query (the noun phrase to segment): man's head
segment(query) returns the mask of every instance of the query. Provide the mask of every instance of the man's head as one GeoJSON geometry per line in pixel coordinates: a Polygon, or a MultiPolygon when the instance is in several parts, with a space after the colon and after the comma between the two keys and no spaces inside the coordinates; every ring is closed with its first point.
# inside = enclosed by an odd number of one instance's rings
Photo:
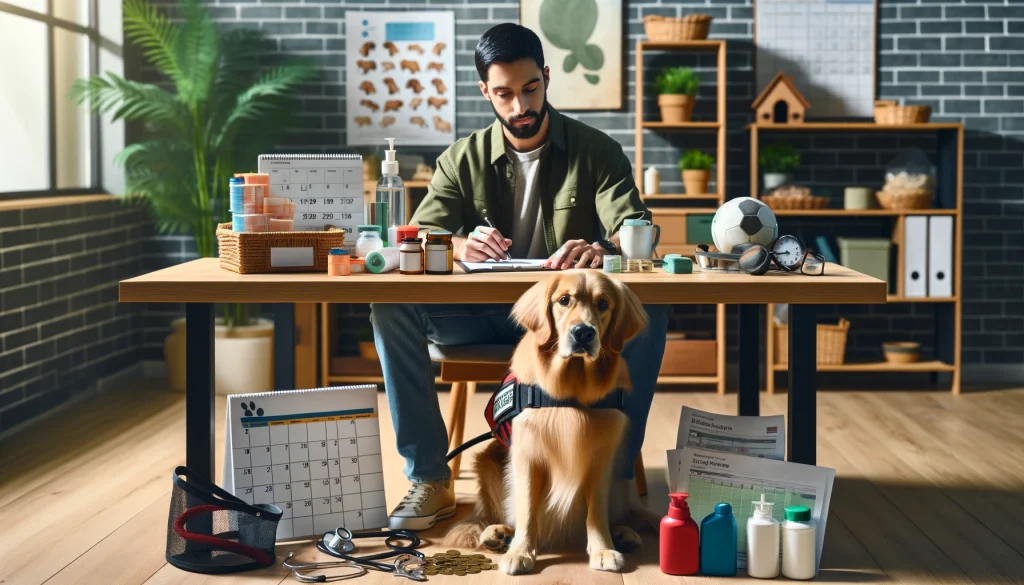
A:
{"type": "Polygon", "coordinates": [[[479,86],[485,97],[489,100],[496,115],[512,137],[523,139],[533,138],[540,130],[547,110],[546,90],[549,78],[549,69],[545,66],[541,41],[533,31],[517,24],[505,23],[489,29],[481,38],[476,46],[475,61],[480,79],[479,86]]]}

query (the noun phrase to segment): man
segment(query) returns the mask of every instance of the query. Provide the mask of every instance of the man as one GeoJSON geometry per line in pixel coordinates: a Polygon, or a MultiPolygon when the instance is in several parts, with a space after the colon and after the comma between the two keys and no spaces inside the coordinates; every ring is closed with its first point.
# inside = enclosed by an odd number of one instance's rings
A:
{"type": "MultiPolygon", "coordinates": [[[[504,260],[507,252],[514,258],[544,258],[551,268],[602,267],[604,254],[619,254],[619,229],[625,219],[651,219],[634,185],[631,166],[618,143],[602,133],[555,111],[545,100],[549,76],[539,38],[530,30],[516,24],[501,24],[484,33],[474,52],[480,89],[496,114],[495,124],[453,144],[440,157],[427,195],[411,221],[422,230],[441,229],[453,232],[454,257],[466,261],[504,260]]],[[[515,345],[523,333],[509,317],[510,305],[373,304],[370,312],[399,450],[406,460],[405,473],[414,485],[389,517],[391,529],[422,530],[455,513],[454,491],[446,460],[447,434],[437,400],[427,342],[451,345],[491,343],[515,345]]],[[[631,428],[624,454],[631,463],[639,453],[664,349],[669,307],[646,306],[650,326],[623,348],[633,387],[625,407],[631,428]]],[[[626,479],[632,478],[632,464],[625,466],[626,479]]]]}

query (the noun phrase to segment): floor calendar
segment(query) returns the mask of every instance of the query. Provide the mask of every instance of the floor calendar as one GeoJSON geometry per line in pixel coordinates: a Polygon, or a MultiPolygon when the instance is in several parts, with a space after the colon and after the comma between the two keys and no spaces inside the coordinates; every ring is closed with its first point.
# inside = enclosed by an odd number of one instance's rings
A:
{"type": "Polygon", "coordinates": [[[341,525],[350,530],[385,528],[387,521],[377,406],[376,385],[364,385],[229,396],[227,402],[227,435],[224,472],[224,488],[250,504],[268,503],[279,506],[284,513],[278,527],[277,540],[318,536],[341,525]]]}

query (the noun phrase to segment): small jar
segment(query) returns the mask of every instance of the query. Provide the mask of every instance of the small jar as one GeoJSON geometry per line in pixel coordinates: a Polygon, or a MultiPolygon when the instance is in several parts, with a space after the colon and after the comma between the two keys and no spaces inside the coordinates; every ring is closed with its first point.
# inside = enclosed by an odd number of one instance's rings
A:
{"type": "Polygon", "coordinates": [[[422,240],[419,238],[403,238],[400,248],[399,271],[402,274],[422,274],[424,270],[424,252],[422,246],[422,240]]]}
{"type": "Polygon", "coordinates": [[[329,251],[328,262],[328,276],[349,276],[351,272],[350,256],[348,250],[341,248],[333,248],[329,251]]]}
{"type": "Polygon", "coordinates": [[[453,273],[453,252],[452,233],[447,231],[432,231],[427,234],[425,249],[425,274],[445,275],[453,273]]]}
{"type": "Polygon", "coordinates": [[[371,252],[383,248],[384,244],[380,234],[381,226],[370,224],[358,225],[357,230],[359,234],[356,244],[356,256],[365,257],[371,252]]]}
{"type": "Polygon", "coordinates": [[[366,273],[365,258],[353,256],[354,257],[350,257],[350,274],[366,273]]]}

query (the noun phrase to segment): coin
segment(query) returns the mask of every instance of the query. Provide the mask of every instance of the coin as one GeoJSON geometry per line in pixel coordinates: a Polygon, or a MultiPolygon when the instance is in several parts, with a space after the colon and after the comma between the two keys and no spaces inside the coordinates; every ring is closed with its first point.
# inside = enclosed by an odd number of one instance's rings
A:
{"type": "Polygon", "coordinates": [[[453,574],[457,576],[465,576],[469,574],[467,571],[463,570],[455,570],[453,574]]]}
{"type": "Polygon", "coordinates": [[[456,556],[461,555],[460,551],[454,549],[450,549],[446,551],[447,554],[456,556]]]}
{"type": "Polygon", "coordinates": [[[432,576],[434,575],[438,575],[439,573],[438,569],[428,567],[423,570],[424,574],[432,576]]]}
{"type": "Polygon", "coordinates": [[[467,573],[473,574],[477,574],[481,572],[481,569],[478,567],[472,567],[467,569],[467,573]]]}
{"type": "Polygon", "coordinates": [[[451,568],[447,567],[441,567],[438,572],[443,575],[450,575],[454,574],[454,572],[451,568]]]}

